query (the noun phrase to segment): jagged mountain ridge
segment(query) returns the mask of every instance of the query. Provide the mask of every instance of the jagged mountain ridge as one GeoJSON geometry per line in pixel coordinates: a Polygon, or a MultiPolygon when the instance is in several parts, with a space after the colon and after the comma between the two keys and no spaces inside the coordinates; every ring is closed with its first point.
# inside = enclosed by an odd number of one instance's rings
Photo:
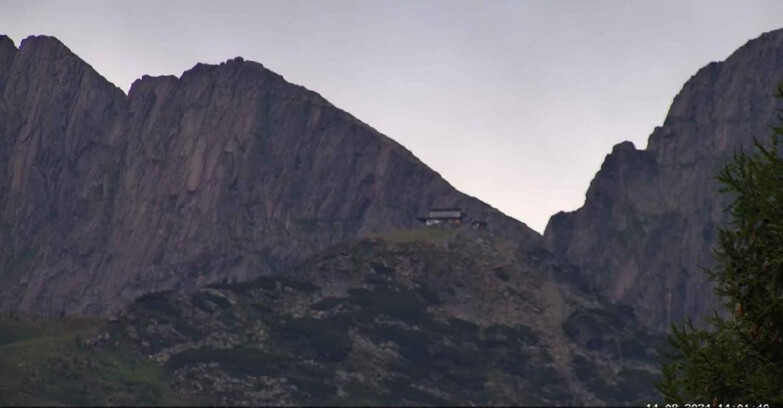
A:
{"type": "Polygon", "coordinates": [[[711,249],[717,240],[715,228],[726,224],[728,218],[724,210],[728,201],[718,193],[717,172],[736,150],[752,147],[753,137],[765,142],[771,126],[777,124],[776,113],[781,104],[773,97],[779,81],[783,80],[783,30],[776,30],[747,42],[723,62],[712,62],[690,78],[674,100],[663,125],[650,134],[647,149],[637,150],[630,141],[616,145],[606,159],[588,189],[584,206],[573,212],[556,214],[550,220],[543,235],[547,248],[573,262],[591,278],[609,299],[633,306],[641,321],[652,328],[663,330],[686,317],[700,318],[719,305],[701,268],[713,265],[711,249]]]}
{"type": "Polygon", "coordinates": [[[415,218],[432,206],[456,206],[525,244],[539,245],[540,235],[478,200],[457,191],[403,147],[303,87],[292,85],[260,64],[238,58],[218,65],[199,64],[181,76],[144,77],[134,82],[127,96],[53,37],[30,36],[17,49],[8,37],[0,38],[0,249],[0,307],[46,315],[112,312],[145,292],[164,289],[187,289],[222,280],[244,280],[264,274],[281,273],[305,257],[346,238],[415,225],[415,218]]]}

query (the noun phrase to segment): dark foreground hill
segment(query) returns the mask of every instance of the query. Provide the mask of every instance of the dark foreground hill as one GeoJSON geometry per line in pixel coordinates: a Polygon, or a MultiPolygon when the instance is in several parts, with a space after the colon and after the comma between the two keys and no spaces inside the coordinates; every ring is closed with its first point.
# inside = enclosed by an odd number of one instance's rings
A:
{"type": "Polygon", "coordinates": [[[461,229],[455,231],[438,229],[400,230],[378,237],[342,243],[314,256],[286,276],[265,277],[245,283],[211,285],[187,296],[173,291],[147,294],[109,321],[77,336],[30,340],[20,336],[0,354],[1,403],[57,402],[70,404],[147,403],[286,405],[470,405],[636,405],[659,400],[652,385],[658,367],[656,350],[662,339],[639,330],[631,309],[599,301],[574,267],[559,263],[543,250],[529,250],[488,230],[461,229]],[[37,357],[19,358],[36,350],[37,357]]]}

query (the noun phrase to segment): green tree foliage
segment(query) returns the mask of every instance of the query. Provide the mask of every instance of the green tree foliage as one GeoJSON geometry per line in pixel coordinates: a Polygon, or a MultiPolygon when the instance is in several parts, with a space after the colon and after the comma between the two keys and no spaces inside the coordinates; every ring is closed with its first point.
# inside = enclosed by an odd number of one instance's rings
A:
{"type": "MultiPolygon", "coordinates": [[[[721,192],[729,194],[734,199],[728,210],[732,219],[727,227],[719,230],[719,242],[715,251],[716,267],[705,271],[716,285],[715,291],[722,299],[727,310],[723,317],[716,312],[707,321],[707,328],[696,328],[690,320],[680,327],[673,325],[669,339],[675,350],[668,357],[673,360],[663,366],[663,380],[657,384],[666,401],[671,403],[752,404],[783,404],[783,273],[783,160],[780,156],[783,127],[775,127],[766,146],[754,139],[756,152],[752,154],[740,153],[718,174],[722,185],[721,192]]],[[[776,96],[783,99],[783,83],[776,96]]]]}

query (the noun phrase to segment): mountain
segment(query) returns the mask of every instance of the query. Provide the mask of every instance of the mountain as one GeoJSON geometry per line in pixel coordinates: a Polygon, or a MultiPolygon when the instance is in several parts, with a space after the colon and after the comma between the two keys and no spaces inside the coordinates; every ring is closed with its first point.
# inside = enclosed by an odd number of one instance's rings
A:
{"type": "Polygon", "coordinates": [[[712,249],[716,242],[716,228],[727,224],[727,198],[718,193],[717,173],[735,151],[751,147],[753,138],[765,141],[771,126],[778,124],[777,114],[781,104],[774,97],[778,84],[783,78],[783,29],[764,34],[741,47],[723,62],[712,62],[692,76],[674,100],[663,125],[656,128],[650,136],[646,150],[638,150],[628,141],[615,146],[590,184],[583,207],[571,213],[559,213],[551,218],[545,230],[544,239],[547,248],[577,265],[610,300],[632,306],[643,323],[654,329],[666,330],[671,322],[677,322],[688,316],[695,317],[704,316],[718,303],[701,269],[712,265],[712,249]]]}
{"type": "Polygon", "coordinates": [[[633,404],[660,399],[651,383],[657,376],[662,338],[642,329],[630,307],[609,304],[576,267],[544,250],[542,236],[480,201],[459,192],[401,146],[309,90],[289,83],[260,64],[237,58],[218,65],[199,64],[179,76],[144,77],[134,82],[126,96],[52,36],[26,38],[17,49],[8,37],[0,38],[0,308],[10,312],[0,317],[0,405],[152,405],[322,405],[518,405],[633,404]],[[421,227],[417,218],[433,207],[459,207],[481,226],[421,227]]]}
{"type": "Polygon", "coordinates": [[[54,37],[28,36],[17,49],[8,37],[0,37],[0,270],[0,309],[24,311],[46,316],[66,314],[104,314],[116,311],[142,294],[166,289],[191,290],[209,283],[249,279],[270,274],[284,274],[303,259],[345,239],[398,228],[411,228],[430,207],[461,207],[471,218],[487,221],[494,230],[532,247],[540,246],[540,235],[473,197],[460,193],[403,147],[307,89],[289,83],[260,64],[237,58],[218,65],[198,64],[180,76],[144,77],[134,82],[127,95],[106,80],[54,37]]]}
{"type": "Polygon", "coordinates": [[[0,335],[0,404],[32,404],[105,405],[109,404],[258,405],[417,405],[554,405],[558,406],[637,405],[660,400],[651,383],[658,377],[658,350],[664,338],[641,331],[630,307],[609,304],[597,297],[574,266],[560,262],[545,250],[527,248],[492,231],[465,226],[455,230],[435,228],[403,230],[342,242],[310,258],[286,275],[269,276],[242,283],[213,284],[190,294],[168,291],[145,294],[109,320],[88,325],[78,319],[63,331],[67,318],[52,321],[51,338],[44,343],[39,326],[0,319],[0,333],[11,332],[7,346],[0,335]]]}

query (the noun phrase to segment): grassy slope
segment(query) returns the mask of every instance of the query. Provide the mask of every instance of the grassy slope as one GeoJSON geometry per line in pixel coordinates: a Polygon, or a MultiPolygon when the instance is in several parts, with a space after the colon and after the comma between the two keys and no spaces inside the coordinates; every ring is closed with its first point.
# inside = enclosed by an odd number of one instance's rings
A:
{"type": "Polygon", "coordinates": [[[69,318],[44,321],[5,315],[0,318],[0,405],[148,405],[176,405],[181,403],[165,385],[165,373],[161,366],[149,360],[136,358],[121,348],[117,352],[88,346],[84,343],[91,338],[104,321],[96,319],[80,318],[69,318]]]}
{"type": "Polygon", "coordinates": [[[431,227],[433,228],[407,229],[397,229],[381,234],[376,234],[369,237],[371,238],[380,238],[392,243],[422,242],[437,243],[454,236],[455,231],[451,229],[431,227]]]}

